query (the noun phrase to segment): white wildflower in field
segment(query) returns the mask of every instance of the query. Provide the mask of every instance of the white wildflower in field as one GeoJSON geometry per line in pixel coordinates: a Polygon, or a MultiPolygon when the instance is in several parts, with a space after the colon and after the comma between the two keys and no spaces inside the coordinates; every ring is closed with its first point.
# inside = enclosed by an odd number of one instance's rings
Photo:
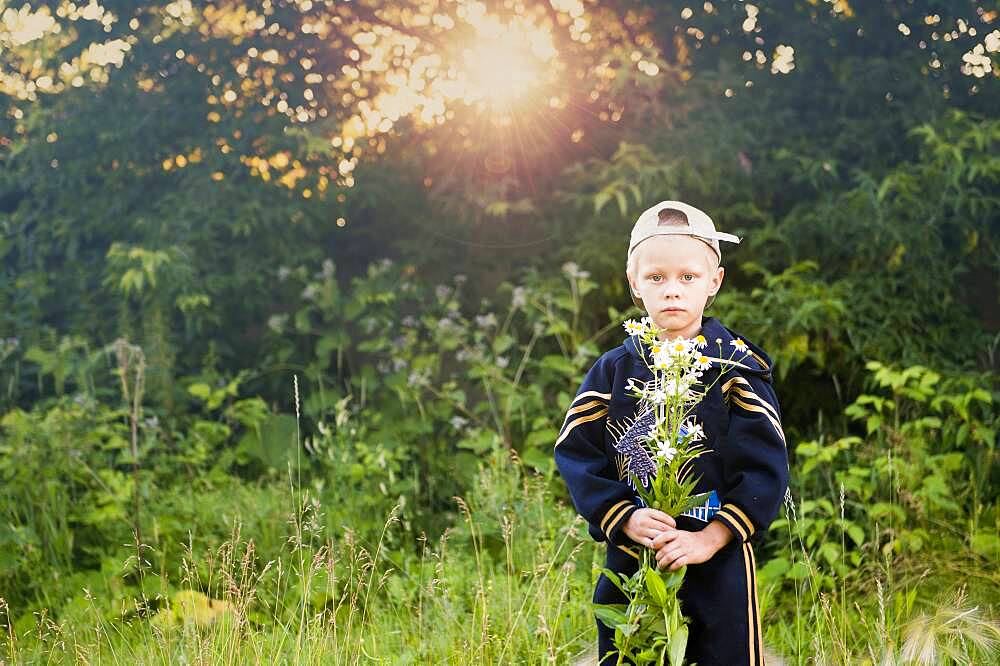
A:
{"type": "Polygon", "coordinates": [[[587,278],[591,275],[588,271],[580,270],[579,266],[574,262],[567,262],[563,264],[562,269],[565,274],[572,279],[583,279],[587,278]]]}
{"type": "Polygon", "coordinates": [[[488,313],[484,315],[476,315],[475,320],[478,327],[484,329],[495,327],[498,323],[496,315],[493,313],[488,313]]]}
{"type": "Polygon", "coordinates": [[[526,288],[522,286],[518,286],[513,289],[511,299],[511,307],[516,308],[523,308],[527,302],[527,292],[526,288]]]}
{"type": "Polygon", "coordinates": [[[282,333],[289,316],[288,314],[276,314],[269,317],[267,325],[273,331],[277,333],[282,333]]]}

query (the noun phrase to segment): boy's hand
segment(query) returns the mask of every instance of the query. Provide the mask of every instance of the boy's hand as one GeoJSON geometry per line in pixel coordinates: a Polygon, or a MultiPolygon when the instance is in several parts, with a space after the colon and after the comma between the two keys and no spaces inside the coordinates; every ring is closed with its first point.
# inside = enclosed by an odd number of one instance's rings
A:
{"type": "Polygon", "coordinates": [[[653,540],[652,547],[657,550],[656,557],[658,570],[667,567],[673,571],[690,564],[699,564],[707,561],[732,539],[732,534],[726,527],[713,520],[703,530],[696,532],[674,529],[665,530],[653,540]]]}
{"type": "Polygon", "coordinates": [[[654,539],[666,530],[675,528],[676,524],[673,518],[662,511],[649,508],[640,508],[633,512],[622,529],[628,537],[637,543],[648,547],[652,547],[654,539]]]}

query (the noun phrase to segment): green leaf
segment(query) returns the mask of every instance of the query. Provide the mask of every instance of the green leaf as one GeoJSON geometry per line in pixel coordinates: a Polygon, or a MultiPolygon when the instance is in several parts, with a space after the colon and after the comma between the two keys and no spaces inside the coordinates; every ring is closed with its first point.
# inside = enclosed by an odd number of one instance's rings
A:
{"type": "Polygon", "coordinates": [[[511,347],[514,342],[514,339],[511,335],[505,334],[496,337],[493,342],[492,346],[495,354],[501,354],[511,347]]]}
{"type": "Polygon", "coordinates": [[[648,662],[654,662],[657,657],[657,652],[654,648],[650,647],[643,650],[636,654],[636,660],[641,663],[648,662]]]}
{"type": "Polygon", "coordinates": [[[599,214],[604,207],[610,200],[612,196],[610,192],[603,191],[594,196],[594,210],[595,214],[599,214]]]}
{"type": "Polygon", "coordinates": [[[680,504],[680,510],[675,513],[682,513],[695,507],[703,505],[710,495],[712,493],[702,493],[692,496],[680,504]]]}
{"type": "Polygon", "coordinates": [[[529,448],[521,453],[522,461],[537,471],[543,474],[547,474],[553,471],[555,464],[554,459],[549,450],[542,451],[537,448],[529,448]]]}
{"type": "Polygon", "coordinates": [[[624,192],[619,190],[620,191],[616,191],[614,195],[617,201],[620,213],[623,218],[628,212],[628,206],[626,197],[624,192]]]}
{"type": "Polygon", "coordinates": [[[639,629],[639,625],[637,624],[621,624],[615,625],[615,629],[620,632],[624,636],[629,636],[635,633],[639,629]]]}
{"type": "Polygon", "coordinates": [[[296,421],[294,416],[285,414],[276,414],[268,417],[261,425],[259,429],[251,430],[239,442],[238,449],[241,453],[273,469],[284,470],[290,461],[294,467],[299,458],[298,449],[296,421]]]}
{"type": "Polygon", "coordinates": [[[688,639],[688,626],[682,626],[670,637],[669,652],[669,658],[670,666],[682,666],[688,639]]]}
{"type": "Polygon", "coordinates": [[[985,557],[994,558],[1000,555],[1000,535],[989,533],[976,533],[971,540],[971,548],[977,554],[985,557]]]}
{"type": "Polygon", "coordinates": [[[762,581],[774,581],[779,579],[783,576],[790,570],[791,566],[788,560],[782,557],[777,557],[768,561],[759,571],[759,579],[762,581]]]}
{"type": "Polygon", "coordinates": [[[616,628],[627,623],[627,615],[621,610],[624,606],[616,604],[615,605],[607,604],[603,605],[595,603],[594,612],[597,619],[610,628],[616,628]]]}
{"type": "Polygon", "coordinates": [[[665,582],[667,589],[671,589],[678,588],[683,581],[686,571],[686,567],[682,567],[676,571],[668,573],[665,582]]]}
{"type": "Polygon", "coordinates": [[[809,578],[811,574],[809,567],[803,562],[798,561],[793,564],[788,572],[788,577],[793,580],[803,580],[809,578]]]}
{"type": "Polygon", "coordinates": [[[667,588],[659,572],[654,569],[647,569],[645,576],[646,587],[652,597],[659,606],[665,606],[667,599],[667,588]]]}
{"type": "Polygon", "coordinates": [[[562,356],[558,355],[547,355],[542,358],[540,363],[542,367],[556,371],[568,377],[575,376],[577,369],[574,363],[562,356]]]}
{"type": "Polygon", "coordinates": [[[620,590],[623,592],[625,592],[624,586],[618,573],[610,569],[606,568],[602,568],[602,574],[620,590]]]}

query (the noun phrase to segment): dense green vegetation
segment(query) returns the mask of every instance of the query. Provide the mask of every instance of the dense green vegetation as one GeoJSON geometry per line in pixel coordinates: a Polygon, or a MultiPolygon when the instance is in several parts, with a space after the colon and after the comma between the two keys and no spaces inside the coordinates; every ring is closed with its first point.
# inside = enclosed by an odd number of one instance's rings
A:
{"type": "Polygon", "coordinates": [[[1000,504],[997,461],[1000,228],[1000,6],[995,2],[784,0],[757,3],[581,2],[470,3],[425,1],[0,3],[0,662],[149,663],[571,663],[595,649],[589,597],[602,558],[566,498],[550,452],[567,403],[593,358],[621,341],[630,306],[623,273],[627,234],[638,211],[673,197],[702,207],[744,242],[725,256],[726,286],[709,311],[772,355],[792,466],[791,497],[758,556],[766,645],[789,663],[989,663],[1000,646],[1000,504]],[[526,59],[501,63],[524,76],[523,89],[497,95],[508,79],[474,69],[479,41],[495,51],[529,33],[541,39],[526,59]],[[487,15],[518,26],[496,41],[487,15]],[[437,79],[465,86],[453,95],[437,79]]]}

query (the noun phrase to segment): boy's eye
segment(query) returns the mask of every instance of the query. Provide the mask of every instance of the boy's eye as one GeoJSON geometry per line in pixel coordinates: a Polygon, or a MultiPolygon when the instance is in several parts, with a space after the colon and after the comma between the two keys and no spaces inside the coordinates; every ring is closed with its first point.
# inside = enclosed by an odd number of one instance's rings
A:
{"type": "Polygon", "coordinates": [[[655,282],[658,282],[661,276],[659,274],[655,274],[651,276],[650,277],[649,279],[655,282]]]}
{"type": "Polygon", "coordinates": [[[693,274],[684,274],[683,277],[685,281],[693,281],[695,277],[693,274]]]}

